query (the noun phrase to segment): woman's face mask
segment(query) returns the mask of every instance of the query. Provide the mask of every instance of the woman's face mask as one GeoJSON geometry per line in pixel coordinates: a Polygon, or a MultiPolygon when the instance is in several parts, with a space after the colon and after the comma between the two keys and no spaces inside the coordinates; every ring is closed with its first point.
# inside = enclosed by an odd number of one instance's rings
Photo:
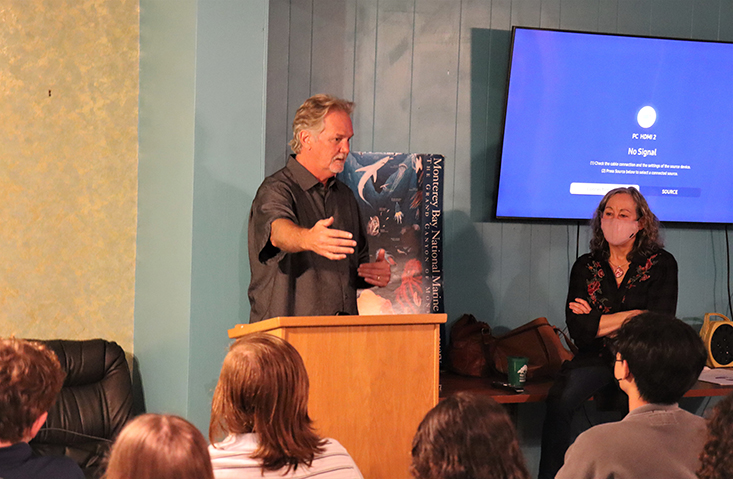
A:
{"type": "Polygon", "coordinates": [[[633,220],[613,218],[601,218],[601,226],[605,239],[610,245],[617,246],[622,245],[631,240],[632,242],[640,228],[637,220],[633,220]]]}

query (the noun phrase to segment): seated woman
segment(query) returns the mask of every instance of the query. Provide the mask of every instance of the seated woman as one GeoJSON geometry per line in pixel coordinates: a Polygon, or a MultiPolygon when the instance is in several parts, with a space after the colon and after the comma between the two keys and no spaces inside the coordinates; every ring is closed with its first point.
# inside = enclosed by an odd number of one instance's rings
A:
{"type": "Polygon", "coordinates": [[[316,476],[320,479],[363,479],[357,466],[344,448],[336,440],[320,438],[314,430],[307,409],[309,386],[308,376],[301,357],[294,347],[285,341],[269,334],[255,333],[241,338],[233,343],[224,361],[213,399],[209,436],[212,445],[209,449],[216,479],[276,478],[298,478],[316,476]],[[226,437],[220,442],[216,442],[222,435],[226,437]]]}
{"type": "Polygon", "coordinates": [[[421,423],[413,440],[411,474],[417,479],[528,479],[529,475],[518,443],[513,425],[503,407],[487,396],[480,396],[462,392],[446,398],[429,411],[421,423]]]}
{"type": "Polygon", "coordinates": [[[700,470],[696,473],[699,479],[728,479],[733,477],[733,442],[733,393],[727,396],[716,405],[712,416],[708,422],[707,439],[700,457],[701,465],[700,470]]]}
{"type": "MultiPolygon", "coordinates": [[[[677,264],[673,256],[663,249],[663,244],[659,236],[659,221],[651,211],[644,197],[633,187],[612,189],[601,200],[591,221],[592,237],[590,243],[590,252],[578,258],[572,268],[567,299],[566,320],[569,331],[579,351],[573,360],[564,364],[560,374],[549,393],[545,421],[543,427],[539,479],[553,479],[563,464],[564,456],[571,442],[571,425],[574,414],[586,400],[595,395],[602,404],[604,399],[622,394],[614,380],[613,371],[614,358],[605,343],[605,338],[613,335],[626,319],[645,310],[675,315],[678,295],[677,264]]],[[[625,407],[626,401],[622,395],[617,401],[609,400],[625,407]]]]}
{"type": "Polygon", "coordinates": [[[112,447],[105,479],[214,479],[206,442],[202,434],[189,422],[179,416],[151,414],[144,414],[134,419],[123,429],[112,447]]]}

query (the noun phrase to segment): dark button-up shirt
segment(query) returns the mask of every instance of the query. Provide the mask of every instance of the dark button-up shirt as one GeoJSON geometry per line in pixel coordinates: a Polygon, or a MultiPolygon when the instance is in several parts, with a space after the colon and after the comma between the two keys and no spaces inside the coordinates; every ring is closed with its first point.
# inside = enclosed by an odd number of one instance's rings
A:
{"type": "Polygon", "coordinates": [[[579,349],[581,356],[597,356],[605,349],[603,338],[596,338],[601,315],[639,309],[672,314],[676,312],[678,293],[678,269],[676,261],[672,255],[661,249],[649,256],[637,255],[631,262],[622,282],[619,286],[608,262],[599,255],[587,254],[581,256],[574,264],[571,273],[566,308],[566,320],[570,335],[579,349]],[[567,305],[576,298],[586,299],[592,310],[589,314],[580,315],[573,313],[567,305]]]}
{"type": "Polygon", "coordinates": [[[285,167],[264,180],[257,193],[250,212],[248,231],[248,244],[251,278],[248,294],[251,306],[250,323],[278,316],[298,316],[331,315],[338,313],[357,314],[356,289],[367,285],[359,280],[357,273],[358,265],[369,260],[368,246],[357,202],[351,189],[336,178],[330,178],[325,186],[292,156],[285,167]],[[356,243],[355,253],[342,260],[334,261],[309,251],[288,254],[273,246],[270,239],[272,221],[283,217],[304,228],[312,228],[317,221],[334,216],[332,228],[351,232],[356,243]]]}

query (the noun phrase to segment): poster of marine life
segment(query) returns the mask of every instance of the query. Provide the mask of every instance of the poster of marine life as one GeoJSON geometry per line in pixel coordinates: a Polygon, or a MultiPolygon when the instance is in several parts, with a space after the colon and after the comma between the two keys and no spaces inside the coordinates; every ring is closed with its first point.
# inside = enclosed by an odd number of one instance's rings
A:
{"type": "Polygon", "coordinates": [[[385,288],[360,289],[358,300],[359,315],[390,314],[422,314],[443,312],[442,239],[442,208],[443,156],[434,154],[352,152],[348,155],[343,172],[337,176],[354,191],[367,232],[371,259],[373,261],[379,249],[384,249],[392,270],[391,281],[385,288]]]}

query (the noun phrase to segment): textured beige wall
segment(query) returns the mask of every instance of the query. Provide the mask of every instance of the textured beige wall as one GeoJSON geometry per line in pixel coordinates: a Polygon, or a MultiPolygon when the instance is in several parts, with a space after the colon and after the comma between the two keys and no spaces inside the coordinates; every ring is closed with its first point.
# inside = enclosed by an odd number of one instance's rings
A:
{"type": "Polygon", "coordinates": [[[137,143],[139,30],[138,0],[3,0],[0,6],[0,334],[26,337],[79,339],[101,337],[117,341],[128,352],[133,351],[133,327],[137,190],[137,143]]]}

